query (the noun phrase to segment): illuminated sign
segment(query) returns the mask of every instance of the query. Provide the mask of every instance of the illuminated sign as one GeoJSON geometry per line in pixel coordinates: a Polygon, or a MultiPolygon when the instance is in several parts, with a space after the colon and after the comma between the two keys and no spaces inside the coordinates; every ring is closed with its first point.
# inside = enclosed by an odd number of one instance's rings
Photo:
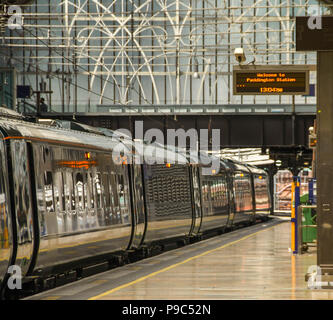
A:
{"type": "Polygon", "coordinates": [[[97,166],[97,162],[95,161],[58,161],[57,164],[58,167],[64,167],[80,169],[80,168],[89,169],[90,167],[94,167],[97,166]]]}
{"type": "Polygon", "coordinates": [[[234,84],[233,91],[234,95],[309,95],[309,70],[290,70],[295,66],[290,66],[285,69],[281,66],[242,66],[240,67],[235,67],[233,71],[234,84]]]}

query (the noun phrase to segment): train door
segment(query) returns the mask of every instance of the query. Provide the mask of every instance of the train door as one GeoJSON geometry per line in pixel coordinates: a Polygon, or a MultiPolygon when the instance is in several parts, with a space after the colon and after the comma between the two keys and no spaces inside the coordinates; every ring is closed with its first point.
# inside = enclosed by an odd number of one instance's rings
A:
{"type": "Polygon", "coordinates": [[[6,162],[6,156],[5,149],[3,141],[0,141],[0,283],[1,283],[6,273],[11,259],[12,251],[12,245],[13,245],[10,210],[10,198],[8,184],[8,174],[6,162]]]}
{"type": "Polygon", "coordinates": [[[133,206],[134,216],[133,214],[134,229],[133,236],[132,247],[137,248],[141,245],[144,239],[146,228],[147,222],[145,206],[144,189],[142,173],[142,166],[138,164],[131,165],[132,173],[133,206]]]}
{"type": "Polygon", "coordinates": [[[32,196],[31,183],[30,178],[32,169],[29,165],[28,147],[26,141],[11,141],[11,155],[12,175],[13,179],[12,184],[15,208],[14,209],[15,225],[17,236],[16,235],[17,248],[15,264],[21,267],[23,277],[28,272],[30,265],[34,263],[33,258],[35,246],[39,240],[38,233],[35,227],[34,223],[36,223],[33,211],[33,206],[34,200],[32,196]]]}
{"type": "Polygon", "coordinates": [[[190,169],[191,176],[192,198],[193,206],[192,204],[193,212],[193,218],[191,232],[192,235],[195,235],[199,233],[202,221],[202,216],[201,195],[201,190],[199,174],[199,168],[196,166],[191,166],[190,169]]]}
{"type": "Polygon", "coordinates": [[[229,173],[228,173],[227,177],[228,189],[228,193],[229,211],[229,215],[227,225],[228,228],[232,226],[234,220],[235,214],[235,202],[234,189],[233,184],[234,186],[233,175],[229,173]]]}
{"type": "Polygon", "coordinates": [[[255,189],[254,174],[249,170],[251,173],[251,183],[252,199],[252,206],[253,210],[252,215],[250,218],[251,222],[253,222],[253,224],[256,220],[256,198],[255,189]]]}

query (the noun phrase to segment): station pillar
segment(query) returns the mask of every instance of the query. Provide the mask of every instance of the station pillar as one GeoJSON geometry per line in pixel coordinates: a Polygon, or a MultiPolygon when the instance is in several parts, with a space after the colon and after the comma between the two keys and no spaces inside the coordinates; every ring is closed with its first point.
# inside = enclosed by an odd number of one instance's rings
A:
{"type": "Polygon", "coordinates": [[[317,135],[318,139],[317,146],[317,162],[316,166],[317,180],[317,212],[318,244],[317,263],[320,268],[323,275],[333,276],[333,89],[333,51],[319,51],[317,54],[317,85],[318,89],[317,104],[317,135]]]}

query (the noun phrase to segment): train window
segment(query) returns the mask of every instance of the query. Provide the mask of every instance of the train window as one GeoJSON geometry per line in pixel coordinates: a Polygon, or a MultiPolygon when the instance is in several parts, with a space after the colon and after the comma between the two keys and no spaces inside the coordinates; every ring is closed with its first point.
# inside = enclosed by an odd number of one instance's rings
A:
{"type": "Polygon", "coordinates": [[[48,157],[49,157],[49,149],[46,147],[42,147],[43,149],[43,151],[42,151],[44,163],[46,162],[48,157]]]}
{"type": "Polygon", "coordinates": [[[269,208],[270,204],[269,198],[268,181],[266,176],[263,176],[255,175],[254,178],[255,195],[256,201],[256,208],[259,209],[265,209],[269,208]]]}
{"type": "Polygon", "coordinates": [[[202,183],[202,192],[203,206],[205,209],[206,215],[210,215],[223,214],[227,212],[228,208],[228,195],[227,180],[225,175],[219,174],[220,175],[205,177],[202,183]]]}
{"type": "Polygon", "coordinates": [[[59,173],[61,174],[62,188],[61,196],[62,200],[61,202],[62,204],[61,209],[62,211],[66,211],[65,195],[64,184],[64,174],[63,172],[59,173]]]}
{"type": "Polygon", "coordinates": [[[74,186],[72,173],[69,171],[67,171],[66,174],[66,178],[64,188],[66,203],[67,209],[68,211],[72,211],[75,210],[75,203],[74,186]]]}
{"type": "Polygon", "coordinates": [[[112,205],[116,210],[119,206],[119,203],[117,181],[117,175],[113,173],[112,173],[110,177],[111,189],[111,199],[112,205]]]}
{"type": "Polygon", "coordinates": [[[126,192],[124,183],[124,179],[123,175],[118,174],[118,190],[120,206],[122,209],[125,205],[126,207],[126,192]]]}
{"type": "Polygon", "coordinates": [[[86,208],[90,208],[89,202],[90,198],[88,188],[89,184],[88,183],[88,174],[86,173],[83,174],[84,178],[84,183],[83,187],[84,195],[84,207],[86,208]]]}
{"type": "Polygon", "coordinates": [[[70,210],[76,210],[76,206],[75,193],[75,187],[74,182],[73,173],[71,173],[69,174],[70,180],[70,191],[71,189],[70,198],[70,210]]]}
{"type": "Polygon", "coordinates": [[[61,194],[63,193],[62,188],[63,190],[62,177],[61,172],[55,172],[54,175],[54,184],[53,186],[54,192],[55,210],[59,213],[62,209],[62,198],[61,194]]]}
{"type": "Polygon", "coordinates": [[[45,214],[44,185],[43,180],[44,182],[44,176],[43,171],[44,173],[43,152],[43,148],[44,147],[35,145],[33,146],[34,154],[35,168],[36,190],[38,213],[40,229],[41,237],[45,236],[47,232],[46,231],[45,214]]]}
{"type": "Polygon", "coordinates": [[[128,222],[129,218],[129,189],[127,181],[126,171],[124,170],[122,174],[118,174],[119,200],[121,212],[121,216],[122,222],[128,222]]]}
{"type": "Polygon", "coordinates": [[[250,175],[245,173],[236,173],[234,176],[234,189],[235,199],[236,211],[238,212],[245,211],[249,211],[253,209],[252,197],[251,184],[250,175]]]}
{"type": "Polygon", "coordinates": [[[88,183],[87,181],[88,186],[89,194],[88,192],[89,198],[90,208],[93,209],[95,208],[94,190],[94,184],[93,180],[92,175],[91,173],[88,173],[88,183]]]}
{"type": "Polygon", "coordinates": [[[101,174],[99,173],[97,173],[95,179],[95,184],[96,202],[97,208],[102,208],[102,191],[101,178],[101,174]]]}
{"type": "Polygon", "coordinates": [[[110,188],[109,175],[107,174],[103,174],[103,180],[104,194],[105,204],[106,208],[109,208],[111,204],[110,201],[110,188]]]}
{"type": "Polygon", "coordinates": [[[77,208],[82,211],[84,208],[84,200],[83,196],[84,194],[83,177],[82,173],[78,172],[80,173],[76,173],[75,178],[75,191],[77,198],[77,208]]]}
{"type": "Polygon", "coordinates": [[[48,171],[44,172],[44,189],[46,204],[46,208],[48,212],[54,212],[54,208],[53,187],[53,181],[52,172],[48,171]]]}
{"type": "Polygon", "coordinates": [[[67,174],[65,171],[64,176],[65,174],[64,185],[64,199],[65,211],[71,210],[69,209],[70,207],[70,196],[68,184],[67,179],[67,174]]]}

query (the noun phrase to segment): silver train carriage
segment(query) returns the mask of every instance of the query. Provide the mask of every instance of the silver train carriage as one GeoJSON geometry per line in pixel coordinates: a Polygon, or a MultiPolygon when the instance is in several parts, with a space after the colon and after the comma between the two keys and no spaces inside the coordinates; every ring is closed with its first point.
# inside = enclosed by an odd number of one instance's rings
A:
{"type": "Polygon", "coordinates": [[[205,166],[184,153],[157,145],[141,143],[141,148],[133,153],[133,142],[129,139],[111,139],[112,131],[102,130],[103,134],[93,134],[10,119],[0,118],[0,280],[4,288],[8,275],[7,271],[10,265],[20,265],[24,279],[53,275],[98,261],[105,261],[111,255],[150,246],[156,242],[197,237],[209,231],[231,228],[236,224],[255,221],[256,217],[269,214],[271,206],[268,177],[265,171],[228,160],[221,161],[220,170],[209,175],[203,175],[202,171],[205,166]],[[143,156],[149,160],[148,152],[161,156],[177,156],[181,161],[177,164],[164,163],[160,164],[137,164],[124,156],[114,159],[113,152],[121,143],[133,157],[143,156]]]}

